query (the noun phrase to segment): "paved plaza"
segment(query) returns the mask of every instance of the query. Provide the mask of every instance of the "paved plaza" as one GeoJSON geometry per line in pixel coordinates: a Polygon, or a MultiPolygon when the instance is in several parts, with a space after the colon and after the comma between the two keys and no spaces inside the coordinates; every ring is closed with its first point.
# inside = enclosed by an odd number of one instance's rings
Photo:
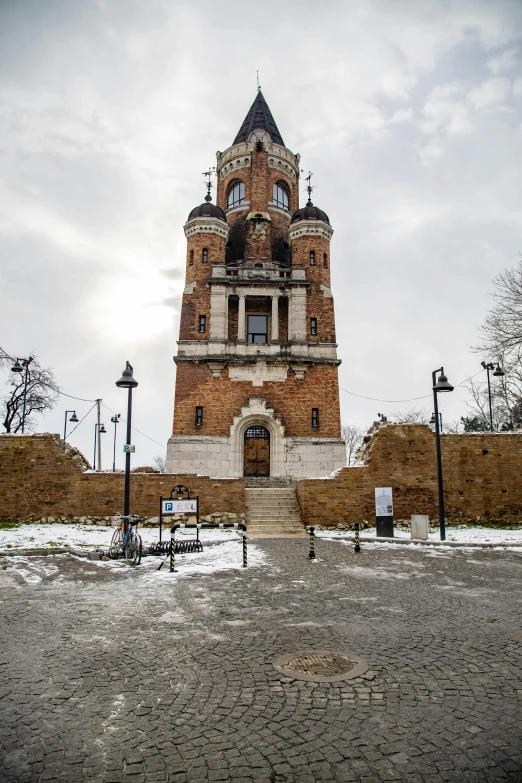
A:
{"type": "Polygon", "coordinates": [[[64,781],[204,783],[211,781],[286,783],[405,781],[522,781],[521,703],[522,699],[522,551],[427,548],[371,544],[355,555],[352,546],[336,541],[317,541],[318,562],[307,561],[308,540],[256,540],[251,549],[265,555],[264,563],[241,569],[183,575],[183,560],[174,576],[149,558],[137,569],[94,563],[67,555],[21,559],[0,558],[0,594],[2,602],[0,707],[1,781],[64,781]],[[352,654],[368,661],[368,672],[354,679],[329,683],[288,679],[273,667],[278,656],[322,649],[352,654]]]}

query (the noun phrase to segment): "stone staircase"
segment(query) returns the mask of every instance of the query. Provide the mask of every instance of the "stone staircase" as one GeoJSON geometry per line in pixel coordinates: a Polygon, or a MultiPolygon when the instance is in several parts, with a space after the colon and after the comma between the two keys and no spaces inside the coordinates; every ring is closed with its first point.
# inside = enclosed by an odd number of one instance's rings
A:
{"type": "MultiPolygon", "coordinates": [[[[304,537],[306,533],[296,495],[295,484],[291,481],[290,485],[260,486],[249,486],[245,489],[246,497],[246,520],[248,536],[253,538],[274,537],[304,537]]],[[[264,482],[276,480],[264,479],[264,482]]]]}

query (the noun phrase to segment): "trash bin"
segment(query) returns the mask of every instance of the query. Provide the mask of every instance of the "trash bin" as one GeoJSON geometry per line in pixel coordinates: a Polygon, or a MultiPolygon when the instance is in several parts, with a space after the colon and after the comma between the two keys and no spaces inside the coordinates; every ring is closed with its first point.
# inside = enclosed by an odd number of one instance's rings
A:
{"type": "Polygon", "coordinates": [[[411,515],[411,539],[428,540],[428,515],[411,515]]]}

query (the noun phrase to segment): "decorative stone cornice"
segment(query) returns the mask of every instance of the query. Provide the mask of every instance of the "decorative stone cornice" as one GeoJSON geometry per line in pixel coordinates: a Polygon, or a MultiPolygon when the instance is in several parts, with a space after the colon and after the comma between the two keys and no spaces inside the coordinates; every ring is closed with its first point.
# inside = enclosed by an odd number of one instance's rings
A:
{"type": "Polygon", "coordinates": [[[329,241],[331,238],[334,232],[331,226],[323,220],[301,220],[290,224],[289,233],[290,240],[292,241],[302,236],[320,236],[329,241]]]}
{"type": "Polygon", "coordinates": [[[251,154],[257,141],[261,140],[268,155],[268,167],[279,170],[287,174],[294,183],[299,175],[300,155],[292,153],[289,149],[272,141],[268,133],[260,129],[256,129],[250,135],[248,141],[239,143],[232,146],[223,152],[217,152],[217,172],[221,181],[238,169],[251,166],[251,154]]]}
{"type": "Polygon", "coordinates": [[[202,233],[213,233],[218,235],[225,239],[229,238],[228,237],[229,228],[228,224],[218,218],[207,216],[200,217],[196,217],[188,221],[184,227],[185,235],[187,238],[202,233]]]}

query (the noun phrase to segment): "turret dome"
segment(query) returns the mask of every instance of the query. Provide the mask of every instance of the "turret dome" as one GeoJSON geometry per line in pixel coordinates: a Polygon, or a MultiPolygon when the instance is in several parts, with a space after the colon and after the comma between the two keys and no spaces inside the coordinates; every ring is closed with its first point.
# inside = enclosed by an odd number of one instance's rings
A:
{"type": "Polygon", "coordinates": [[[291,223],[303,220],[308,220],[323,221],[330,224],[329,217],[324,211],[313,205],[310,199],[304,207],[299,209],[292,215],[291,223]]]}
{"type": "Polygon", "coordinates": [[[206,201],[190,211],[188,218],[190,220],[199,217],[211,217],[226,221],[226,216],[223,210],[218,206],[213,204],[206,200],[206,201]]]}

